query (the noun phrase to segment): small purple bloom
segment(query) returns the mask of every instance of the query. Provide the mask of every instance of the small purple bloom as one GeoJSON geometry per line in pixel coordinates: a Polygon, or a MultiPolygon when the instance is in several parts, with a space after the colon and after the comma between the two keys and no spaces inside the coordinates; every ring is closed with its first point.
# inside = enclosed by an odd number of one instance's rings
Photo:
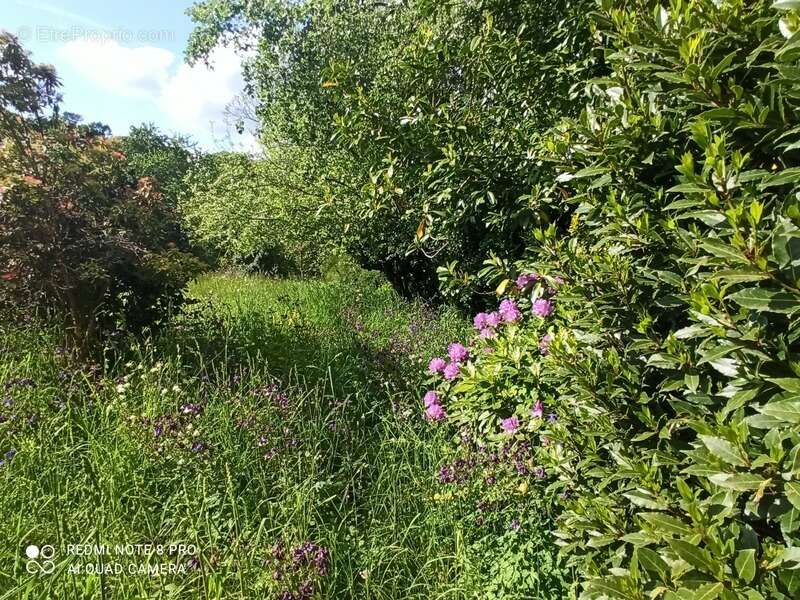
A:
{"type": "Polygon", "coordinates": [[[545,477],[545,471],[543,467],[539,466],[538,466],[534,468],[534,473],[537,478],[542,479],[545,477]]]}
{"type": "Polygon", "coordinates": [[[551,412],[551,413],[548,414],[548,420],[550,423],[554,423],[557,421],[557,417],[556,414],[551,412]]]}
{"type": "Polygon", "coordinates": [[[446,365],[446,361],[440,357],[436,357],[431,359],[428,366],[430,372],[435,374],[443,371],[446,365]]]}
{"type": "Polygon", "coordinates": [[[460,373],[460,366],[456,363],[449,363],[444,369],[443,374],[446,380],[452,380],[458,377],[460,373]]]}
{"type": "Polygon", "coordinates": [[[499,307],[499,312],[501,317],[504,321],[509,323],[518,321],[522,316],[522,315],[514,301],[510,299],[507,299],[502,301],[499,307]]]}
{"type": "Polygon", "coordinates": [[[516,281],[516,284],[519,289],[523,289],[540,278],[537,273],[524,273],[519,275],[516,281]]]}
{"type": "Polygon", "coordinates": [[[553,339],[553,335],[547,334],[540,339],[539,344],[539,350],[542,355],[549,355],[549,348],[551,343],[553,339]]]}
{"type": "Polygon", "coordinates": [[[448,354],[451,360],[456,363],[460,363],[468,359],[469,355],[469,351],[466,347],[459,343],[451,343],[448,348],[448,354]]]}
{"type": "Polygon", "coordinates": [[[488,327],[495,328],[499,326],[502,321],[501,315],[496,311],[495,311],[488,314],[486,318],[486,326],[488,327]]]}
{"type": "Polygon", "coordinates": [[[520,530],[520,524],[519,520],[515,519],[511,522],[510,526],[511,530],[516,531],[520,530]]]}
{"type": "Polygon", "coordinates": [[[539,298],[533,302],[532,308],[532,312],[538,316],[542,317],[546,317],[552,314],[554,309],[552,302],[548,300],[543,298],[539,298]]]}
{"type": "Polygon", "coordinates": [[[543,415],[544,406],[541,400],[537,400],[531,412],[532,417],[537,418],[541,418],[543,415]]]}
{"type": "Polygon", "coordinates": [[[477,314],[474,318],[473,323],[475,329],[480,330],[486,327],[486,320],[488,316],[486,312],[482,312],[477,314]]]}
{"type": "Polygon", "coordinates": [[[512,416],[501,421],[501,427],[506,433],[513,434],[519,429],[520,423],[518,417],[512,416]]]}
{"type": "Polygon", "coordinates": [[[435,403],[428,406],[425,411],[425,415],[427,420],[433,422],[438,422],[446,419],[446,414],[442,406],[435,403]]]}
{"type": "Polygon", "coordinates": [[[424,400],[424,406],[427,408],[434,404],[438,404],[439,400],[439,397],[436,391],[431,390],[425,393],[423,400],[424,400]]]}

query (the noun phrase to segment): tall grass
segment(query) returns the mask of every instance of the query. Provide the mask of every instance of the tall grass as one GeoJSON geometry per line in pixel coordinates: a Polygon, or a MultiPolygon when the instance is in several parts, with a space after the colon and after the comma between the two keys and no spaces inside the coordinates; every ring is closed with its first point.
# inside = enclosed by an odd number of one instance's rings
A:
{"type": "Polygon", "coordinates": [[[455,598],[469,595],[460,582],[465,559],[456,523],[444,503],[432,501],[437,487],[432,475],[442,458],[437,432],[421,424],[416,390],[420,360],[462,332],[465,325],[455,314],[401,301],[387,285],[276,281],[252,277],[214,275],[199,281],[192,291],[197,303],[148,340],[125,340],[94,370],[58,353],[59,336],[43,327],[3,325],[0,369],[0,452],[17,451],[0,469],[0,598],[177,598],[196,599],[276,598],[310,579],[316,598],[455,598]],[[76,556],[68,552],[68,544],[171,544],[196,544],[199,555],[76,556]],[[309,541],[330,551],[328,573],[321,575],[305,565],[293,574],[290,558],[276,559],[282,543],[288,550],[309,541]],[[70,573],[70,569],[100,562],[107,565],[176,564],[186,572],[162,575],[70,573]],[[25,549],[30,544],[54,546],[53,574],[27,573],[25,549]]]}

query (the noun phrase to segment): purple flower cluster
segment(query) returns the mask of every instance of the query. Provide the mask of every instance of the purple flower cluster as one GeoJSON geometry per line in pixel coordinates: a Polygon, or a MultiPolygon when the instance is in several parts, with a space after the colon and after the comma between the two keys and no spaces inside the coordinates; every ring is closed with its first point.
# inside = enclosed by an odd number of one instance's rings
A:
{"type": "Polygon", "coordinates": [[[289,409],[290,401],[287,395],[281,391],[278,385],[274,383],[269,383],[271,384],[264,385],[254,390],[254,395],[268,400],[275,404],[279,408],[283,410],[289,409]]]}
{"type": "Polygon", "coordinates": [[[503,321],[507,323],[512,323],[518,321],[522,318],[522,314],[514,300],[508,299],[504,299],[500,304],[498,311],[503,321]]]}
{"type": "Polygon", "coordinates": [[[516,286],[521,290],[523,290],[533,283],[540,279],[539,273],[524,273],[519,275],[516,281],[516,286]]]}
{"type": "Polygon", "coordinates": [[[439,394],[431,389],[424,395],[425,416],[428,421],[435,422],[446,420],[446,413],[440,402],[439,394]]]}
{"type": "Polygon", "coordinates": [[[287,550],[286,546],[281,542],[276,543],[271,550],[271,555],[274,567],[273,580],[284,582],[285,589],[281,591],[277,597],[282,600],[309,600],[315,593],[315,581],[328,575],[330,567],[330,554],[328,549],[312,541],[307,541],[287,550]]]}
{"type": "Polygon", "coordinates": [[[552,314],[554,310],[553,302],[544,298],[538,298],[533,302],[532,307],[532,312],[536,315],[543,318],[548,316],[552,314]]]}
{"type": "Polygon", "coordinates": [[[515,416],[510,417],[506,418],[501,421],[501,427],[505,432],[509,434],[513,434],[517,432],[520,426],[519,418],[515,416]]]}

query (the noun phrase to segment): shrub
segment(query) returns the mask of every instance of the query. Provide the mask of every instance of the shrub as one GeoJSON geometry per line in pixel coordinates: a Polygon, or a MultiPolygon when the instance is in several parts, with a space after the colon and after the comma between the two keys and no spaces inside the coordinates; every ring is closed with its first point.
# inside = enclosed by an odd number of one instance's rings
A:
{"type": "Polygon", "coordinates": [[[473,429],[490,444],[533,442],[551,497],[561,497],[558,539],[580,574],[583,598],[796,598],[799,592],[800,438],[800,363],[797,356],[800,256],[798,190],[797,48],[795,2],[674,1],[665,7],[655,2],[603,2],[594,18],[611,75],[587,82],[588,104],[579,119],[564,121],[544,145],[540,154],[554,166],[551,184],[536,198],[555,224],[535,231],[527,259],[513,265],[498,259],[483,270],[522,311],[521,317],[506,303],[507,319],[477,336],[471,357],[454,380],[434,379],[449,421],[473,429]]]}
{"type": "Polygon", "coordinates": [[[256,272],[289,275],[309,276],[318,275],[326,258],[341,244],[344,226],[342,215],[320,214],[318,203],[324,202],[324,190],[304,184],[297,162],[301,158],[296,152],[292,161],[287,151],[280,158],[256,159],[243,154],[225,152],[203,156],[188,172],[180,205],[187,229],[194,244],[222,264],[256,272]]]}
{"type": "Polygon", "coordinates": [[[58,80],[51,68],[33,64],[13,36],[3,33],[0,37],[2,60],[0,95],[0,266],[3,294],[32,311],[40,307],[54,310],[68,321],[72,344],[86,350],[122,317],[126,325],[141,326],[152,322],[160,312],[153,307],[160,303],[179,300],[183,286],[202,267],[197,260],[179,250],[171,237],[177,219],[150,178],[142,178],[130,186],[119,144],[94,130],[58,117],[58,80]]]}

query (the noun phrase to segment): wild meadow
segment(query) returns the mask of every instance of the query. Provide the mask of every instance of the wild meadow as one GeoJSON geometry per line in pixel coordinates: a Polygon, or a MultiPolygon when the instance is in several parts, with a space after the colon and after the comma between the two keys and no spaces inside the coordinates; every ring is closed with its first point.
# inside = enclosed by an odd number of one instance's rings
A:
{"type": "Polygon", "coordinates": [[[442,455],[435,434],[420,425],[414,391],[421,358],[466,328],[456,313],[401,301],[389,285],[287,281],[231,275],[215,275],[203,278],[190,289],[194,304],[156,336],[140,340],[110,361],[87,366],[73,363],[58,347],[58,336],[39,324],[3,325],[2,414],[4,514],[16,516],[2,524],[3,568],[0,583],[4,598],[243,598],[276,596],[308,586],[322,597],[454,597],[464,592],[452,574],[469,556],[456,542],[457,524],[445,503],[434,499],[439,487],[432,474],[442,455]],[[57,555],[52,577],[33,578],[26,572],[22,550],[28,545],[168,544],[173,541],[196,546],[196,555],[130,557],[131,564],[173,561],[186,569],[163,577],[69,574],[70,567],[120,558],[57,555]]]}
{"type": "MultiPolygon", "coordinates": [[[[199,0],[186,9],[185,68],[195,75],[223,51],[234,54],[244,83],[242,97],[225,107],[235,131],[248,131],[258,147],[247,152],[209,148],[145,122],[124,134],[65,110],[62,81],[11,33],[0,31],[0,560],[0,599],[164,599],[780,600],[800,599],[800,86],[800,0],[407,0],[199,0]]],[[[120,52],[164,58],[164,48],[138,46],[120,52]]]]}

